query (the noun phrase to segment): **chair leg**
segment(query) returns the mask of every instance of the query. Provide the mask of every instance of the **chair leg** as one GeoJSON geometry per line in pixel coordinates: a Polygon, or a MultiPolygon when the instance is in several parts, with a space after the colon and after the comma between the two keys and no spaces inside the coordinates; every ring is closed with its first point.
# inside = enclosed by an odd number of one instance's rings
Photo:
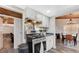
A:
{"type": "Polygon", "coordinates": [[[78,45],[77,44],[77,41],[75,39],[74,41],[74,46],[78,45]]]}
{"type": "Polygon", "coordinates": [[[73,47],[74,43],[73,40],[69,42],[71,47],[72,45],[73,47]]]}
{"type": "Polygon", "coordinates": [[[64,45],[67,45],[67,40],[64,40],[64,45]]]}

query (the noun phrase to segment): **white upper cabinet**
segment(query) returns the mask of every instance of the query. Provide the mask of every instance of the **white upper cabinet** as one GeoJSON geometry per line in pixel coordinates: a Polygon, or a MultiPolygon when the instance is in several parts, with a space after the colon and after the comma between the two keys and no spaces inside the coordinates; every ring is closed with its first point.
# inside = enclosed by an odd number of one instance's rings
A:
{"type": "Polygon", "coordinates": [[[42,21],[42,26],[47,27],[48,27],[49,19],[48,17],[42,14],[39,14],[39,12],[36,16],[36,18],[38,21],[42,21]]]}
{"type": "Polygon", "coordinates": [[[42,23],[42,24],[44,27],[48,27],[49,22],[49,18],[47,16],[43,16],[42,23]]]}
{"type": "Polygon", "coordinates": [[[26,8],[26,18],[28,18],[39,21],[42,21],[42,26],[44,27],[48,27],[49,19],[50,18],[42,14],[41,13],[34,10],[30,8],[26,8]]]}
{"type": "Polygon", "coordinates": [[[32,10],[34,9],[28,8],[26,10],[26,18],[35,19],[36,19],[36,11],[32,10]]]}
{"type": "Polygon", "coordinates": [[[39,13],[37,13],[36,16],[36,18],[38,21],[42,21],[43,17],[44,16],[39,13]]]}

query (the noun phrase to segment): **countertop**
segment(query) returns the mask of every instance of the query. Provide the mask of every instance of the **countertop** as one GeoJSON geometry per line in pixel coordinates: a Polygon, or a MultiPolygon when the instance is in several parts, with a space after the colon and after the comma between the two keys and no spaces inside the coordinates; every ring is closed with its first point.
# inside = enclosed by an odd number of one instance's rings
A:
{"type": "Polygon", "coordinates": [[[44,36],[45,35],[35,34],[26,34],[28,39],[36,39],[41,38],[48,36],[55,35],[52,33],[46,33],[46,35],[44,36]]]}
{"type": "Polygon", "coordinates": [[[47,36],[55,35],[53,33],[46,33],[46,37],[47,36]]]}

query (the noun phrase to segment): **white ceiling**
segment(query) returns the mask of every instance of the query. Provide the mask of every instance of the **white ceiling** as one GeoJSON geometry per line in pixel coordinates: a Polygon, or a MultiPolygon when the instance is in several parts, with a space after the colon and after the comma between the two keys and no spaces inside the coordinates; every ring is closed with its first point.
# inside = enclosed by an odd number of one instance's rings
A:
{"type": "Polygon", "coordinates": [[[31,8],[39,12],[44,14],[45,15],[50,16],[48,17],[54,16],[58,16],[70,13],[74,12],[79,11],[79,5],[15,5],[11,7],[15,7],[21,10],[23,10],[27,7],[31,8]],[[48,14],[47,11],[50,11],[48,14]]]}
{"type": "Polygon", "coordinates": [[[69,13],[71,9],[69,9],[75,6],[67,6],[61,5],[63,6],[59,5],[44,5],[38,6],[40,5],[36,6],[29,6],[29,7],[42,13],[50,17],[53,16],[58,16],[63,14],[69,11],[69,13]],[[50,10],[50,12],[48,14],[47,11],[50,10]]]}

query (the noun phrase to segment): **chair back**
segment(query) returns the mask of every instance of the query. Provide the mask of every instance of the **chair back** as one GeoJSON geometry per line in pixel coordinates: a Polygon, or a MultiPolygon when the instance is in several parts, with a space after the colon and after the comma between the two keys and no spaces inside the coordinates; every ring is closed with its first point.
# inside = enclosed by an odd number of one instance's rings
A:
{"type": "Polygon", "coordinates": [[[66,40],[72,41],[73,40],[73,36],[69,34],[67,35],[66,36],[66,40]]]}

